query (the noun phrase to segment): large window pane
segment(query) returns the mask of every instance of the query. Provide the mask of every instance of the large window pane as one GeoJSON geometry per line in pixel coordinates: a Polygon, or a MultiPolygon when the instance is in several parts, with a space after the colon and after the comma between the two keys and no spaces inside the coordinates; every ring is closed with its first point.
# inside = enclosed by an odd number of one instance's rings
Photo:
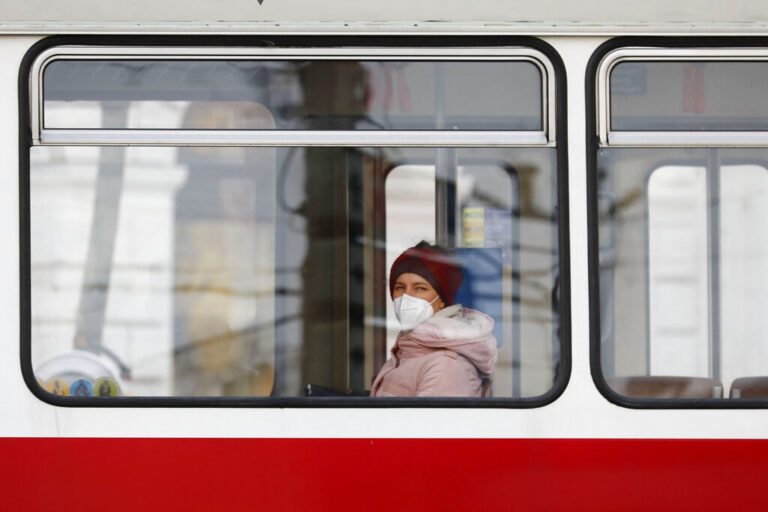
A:
{"type": "Polygon", "coordinates": [[[478,288],[465,299],[497,316],[500,361],[492,383],[494,397],[532,397],[551,390],[560,360],[559,322],[552,299],[558,273],[557,225],[555,221],[556,166],[554,149],[252,148],[35,147],[30,151],[32,368],[42,385],[61,391],[81,380],[80,394],[106,392],[129,396],[305,396],[308,387],[340,394],[365,394],[384,360],[391,304],[386,281],[392,252],[421,238],[444,238],[472,262],[478,288]],[[454,207],[439,206],[440,186],[456,190],[454,207]],[[438,233],[436,225],[453,226],[450,232],[438,233]],[[483,278],[499,287],[483,288],[483,278]]]}
{"type": "Polygon", "coordinates": [[[611,207],[603,210],[599,219],[601,243],[601,295],[602,367],[609,384],[620,393],[641,398],[708,398],[733,395],[735,379],[768,375],[767,343],[763,334],[763,320],[768,297],[768,241],[764,227],[768,189],[768,151],[761,149],[665,149],[607,149],[599,151],[598,164],[605,171],[600,182],[600,196],[610,198],[611,207]],[[710,385],[709,391],[699,384],[710,385]]]}

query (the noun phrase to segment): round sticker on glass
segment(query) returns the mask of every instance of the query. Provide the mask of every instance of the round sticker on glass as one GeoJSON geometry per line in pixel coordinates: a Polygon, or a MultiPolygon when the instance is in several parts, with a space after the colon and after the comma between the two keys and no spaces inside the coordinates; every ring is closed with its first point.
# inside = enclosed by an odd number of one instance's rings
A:
{"type": "Polygon", "coordinates": [[[62,379],[58,378],[53,378],[48,381],[45,385],[45,390],[50,393],[55,395],[62,396],[67,396],[69,393],[69,387],[67,383],[62,379]]]}
{"type": "Polygon", "coordinates": [[[80,379],[73,381],[70,387],[70,396],[79,397],[89,397],[94,396],[94,388],[92,384],[89,380],[83,379],[80,379]]]}
{"type": "Polygon", "coordinates": [[[117,384],[113,379],[109,378],[103,378],[96,381],[94,388],[95,388],[95,395],[101,397],[115,396],[119,395],[119,388],[117,384]]]}

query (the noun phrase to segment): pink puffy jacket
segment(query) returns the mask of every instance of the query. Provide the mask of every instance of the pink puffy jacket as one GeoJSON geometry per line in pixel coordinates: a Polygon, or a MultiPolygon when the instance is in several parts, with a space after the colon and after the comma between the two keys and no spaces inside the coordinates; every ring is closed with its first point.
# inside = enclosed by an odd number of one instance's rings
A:
{"type": "Polygon", "coordinates": [[[437,312],[433,317],[409,331],[401,331],[392,350],[392,356],[384,365],[373,383],[371,396],[431,396],[454,397],[478,397],[482,395],[482,378],[491,376],[497,360],[496,340],[492,333],[494,320],[483,313],[457,305],[453,305],[437,312]]]}

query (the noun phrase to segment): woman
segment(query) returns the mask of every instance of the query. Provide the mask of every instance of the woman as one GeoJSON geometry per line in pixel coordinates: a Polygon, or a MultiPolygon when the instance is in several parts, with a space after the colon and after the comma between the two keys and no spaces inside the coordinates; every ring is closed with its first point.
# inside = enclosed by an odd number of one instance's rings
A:
{"type": "Polygon", "coordinates": [[[389,284],[396,315],[402,326],[388,361],[384,365],[374,381],[371,396],[420,396],[475,397],[483,396],[483,382],[490,377],[497,360],[496,340],[492,333],[494,320],[482,313],[453,303],[463,279],[461,269],[444,249],[422,241],[399,256],[392,265],[389,284]]]}

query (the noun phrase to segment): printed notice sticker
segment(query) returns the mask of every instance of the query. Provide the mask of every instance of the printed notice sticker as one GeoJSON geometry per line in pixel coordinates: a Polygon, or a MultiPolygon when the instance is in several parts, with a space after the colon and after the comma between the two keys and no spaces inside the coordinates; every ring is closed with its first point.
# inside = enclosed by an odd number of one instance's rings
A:
{"type": "Polygon", "coordinates": [[[109,378],[103,378],[96,381],[95,386],[95,395],[100,397],[119,396],[119,388],[117,384],[113,379],[109,378]]]}
{"type": "Polygon", "coordinates": [[[45,390],[50,393],[55,395],[62,396],[69,396],[69,386],[63,379],[55,378],[48,381],[45,385],[45,390]]]}
{"type": "Polygon", "coordinates": [[[71,383],[70,389],[70,396],[77,397],[90,397],[94,396],[94,388],[91,382],[85,379],[79,379],[71,383]]]}

